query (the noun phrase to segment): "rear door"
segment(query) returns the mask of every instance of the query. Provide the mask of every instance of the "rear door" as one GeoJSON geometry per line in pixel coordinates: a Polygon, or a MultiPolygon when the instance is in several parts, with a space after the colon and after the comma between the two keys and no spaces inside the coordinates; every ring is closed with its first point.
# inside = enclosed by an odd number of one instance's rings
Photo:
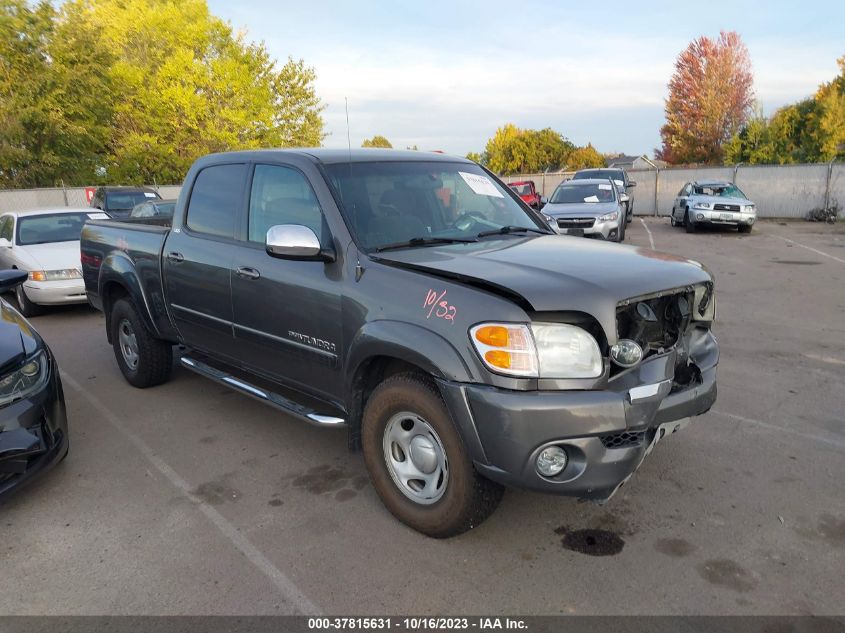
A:
{"type": "Polygon", "coordinates": [[[174,323],[186,345],[227,360],[237,360],[238,355],[234,338],[230,282],[236,227],[243,212],[247,165],[243,163],[210,165],[201,170],[194,181],[188,202],[186,216],[183,226],[170,232],[164,246],[163,261],[166,296],[174,323]]]}
{"type": "Polygon", "coordinates": [[[305,173],[292,164],[255,164],[250,180],[247,221],[241,232],[243,238],[234,249],[231,278],[235,336],[243,361],[260,373],[326,400],[337,400],[341,390],[339,354],[341,347],[341,310],[342,276],[341,262],[299,261],[275,258],[266,253],[265,240],[268,228],[282,224],[299,224],[311,228],[324,246],[332,245],[332,238],[319,200],[305,173]]]}

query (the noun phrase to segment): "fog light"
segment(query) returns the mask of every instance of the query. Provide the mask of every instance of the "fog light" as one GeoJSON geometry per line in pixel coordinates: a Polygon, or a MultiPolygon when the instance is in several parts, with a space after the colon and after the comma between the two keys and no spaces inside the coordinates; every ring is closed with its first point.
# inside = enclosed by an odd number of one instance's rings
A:
{"type": "Polygon", "coordinates": [[[611,347],[610,354],[611,359],[618,365],[624,367],[632,367],[638,364],[643,359],[643,350],[635,341],[623,339],[619,341],[611,347]]]}
{"type": "Polygon", "coordinates": [[[698,221],[704,220],[704,215],[699,213],[696,217],[698,221]]]}
{"type": "Polygon", "coordinates": [[[568,460],[567,455],[564,449],[558,446],[550,446],[541,451],[536,461],[536,468],[539,473],[546,477],[552,477],[560,473],[565,467],[568,460]]]}

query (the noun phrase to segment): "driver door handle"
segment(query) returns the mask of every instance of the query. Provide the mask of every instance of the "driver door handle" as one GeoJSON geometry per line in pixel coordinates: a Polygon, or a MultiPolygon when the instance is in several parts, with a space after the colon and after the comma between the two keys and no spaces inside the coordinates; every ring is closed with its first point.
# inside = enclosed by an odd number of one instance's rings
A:
{"type": "Polygon", "coordinates": [[[236,274],[241,277],[249,279],[256,279],[260,278],[260,273],[257,269],[249,267],[237,267],[236,274]]]}
{"type": "Polygon", "coordinates": [[[180,253],[175,251],[167,253],[167,259],[172,262],[179,263],[184,261],[184,256],[180,253]]]}

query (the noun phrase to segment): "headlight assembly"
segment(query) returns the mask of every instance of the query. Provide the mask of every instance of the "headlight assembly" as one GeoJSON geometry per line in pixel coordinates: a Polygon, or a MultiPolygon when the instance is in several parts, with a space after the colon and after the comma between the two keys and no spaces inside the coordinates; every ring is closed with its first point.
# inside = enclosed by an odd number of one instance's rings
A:
{"type": "Polygon", "coordinates": [[[752,205],[745,205],[743,209],[744,212],[749,213],[754,213],[756,209],[755,210],[755,205],[751,204],[752,205]]]}
{"type": "Polygon", "coordinates": [[[510,376],[552,378],[595,378],[600,376],[603,370],[602,358],[597,342],[587,331],[573,325],[553,323],[514,324],[494,323],[484,323],[470,329],[470,337],[484,364],[492,371],[510,376]]]}
{"type": "Polygon", "coordinates": [[[28,276],[29,280],[34,281],[60,281],[77,279],[81,279],[82,277],[81,271],[77,269],[62,269],[58,270],[38,271],[29,271],[28,276]]]}
{"type": "Polygon", "coordinates": [[[0,377],[0,406],[4,406],[21,399],[25,398],[40,389],[46,384],[49,372],[47,357],[43,351],[39,351],[35,355],[31,356],[15,369],[0,377]]]}
{"type": "Polygon", "coordinates": [[[707,202],[695,202],[693,206],[694,209],[711,209],[711,203],[707,202]]]}
{"type": "Polygon", "coordinates": [[[614,221],[618,219],[619,214],[615,211],[601,216],[598,219],[599,222],[603,222],[614,221]]]}

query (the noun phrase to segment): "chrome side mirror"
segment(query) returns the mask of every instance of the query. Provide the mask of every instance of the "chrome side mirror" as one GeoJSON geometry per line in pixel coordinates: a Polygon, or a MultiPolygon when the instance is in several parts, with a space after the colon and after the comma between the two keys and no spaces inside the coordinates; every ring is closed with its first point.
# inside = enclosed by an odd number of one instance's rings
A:
{"type": "Polygon", "coordinates": [[[271,226],[267,231],[265,245],[267,253],[273,256],[286,259],[334,261],[334,253],[322,248],[319,239],[313,230],[306,226],[293,224],[271,226]]]}

